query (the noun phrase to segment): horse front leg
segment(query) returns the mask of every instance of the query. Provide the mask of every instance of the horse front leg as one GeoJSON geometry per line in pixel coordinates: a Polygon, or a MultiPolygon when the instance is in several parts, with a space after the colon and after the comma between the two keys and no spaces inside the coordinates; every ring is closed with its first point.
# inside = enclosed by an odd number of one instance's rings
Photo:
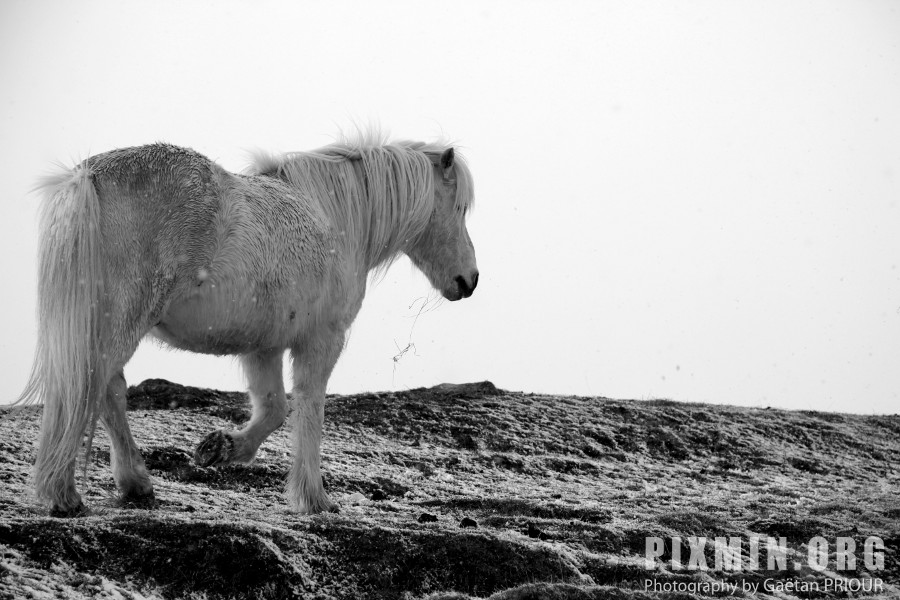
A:
{"type": "Polygon", "coordinates": [[[241,357],[241,362],[248,380],[249,393],[252,405],[252,415],[248,424],[239,431],[230,431],[218,430],[208,435],[197,447],[194,458],[196,463],[201,466],[235,463],[248,463],[252,461],[261,443],[276,429],[282,425],[287,413],[287,407],[282,374],[283,350],[252,353],[241,357]]]}
{"type": "Polygon", "coordinates": [[[293,400],[294,404],[293,419],[294,461],[288,480],[286,492],[291,503],[302,513],[317,513],[325,511],[337,511],[337,505],[328,498],[323,486],[320,468],[321,444],[324,416],[325,393],[328,379],[344,345],[344,331],[339,331],[292,349],[294,385],[293,400]]]}

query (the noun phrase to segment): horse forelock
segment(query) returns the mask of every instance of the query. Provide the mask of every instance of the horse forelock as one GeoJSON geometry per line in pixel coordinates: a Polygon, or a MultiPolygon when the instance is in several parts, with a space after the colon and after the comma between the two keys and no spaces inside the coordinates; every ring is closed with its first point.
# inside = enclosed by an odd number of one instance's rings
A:
{"type": "MultiPolygon", "coordinates": [[[[345,139],[310,152],[294,152],[278,155],[256,152],[252,157],[251,173],[278,177],[286,180],[311,199],[318,201],[335,226],[343,233],[346,243],[360,253],[370,268],[387,267],[410,241],[420,235],[427,225],[434,207],[434,184],[433,165],[450,144],[407,141],[386,143],[380,133],[367,132],[354,140],[345,139]]],[[[473,195],[472,177],[463,157],[455,152],[456,207],[463,216],[471,207],[473,195]]]]}

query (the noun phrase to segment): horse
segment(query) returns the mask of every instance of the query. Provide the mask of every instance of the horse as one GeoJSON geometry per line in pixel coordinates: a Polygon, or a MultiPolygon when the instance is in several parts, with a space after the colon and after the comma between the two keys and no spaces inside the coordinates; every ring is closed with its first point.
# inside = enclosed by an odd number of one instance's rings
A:
{"type": "Polygon", "coordinates": [[[89,514],[76,488],[75,471],[79,448],[85,447],[85,470],[98,420],[110,436],[112,469],[120,506],[154,505],[153,483],[127,423],[124,367],[146,335],[175,348],[200,353],[238,356],[247,379],[252,411],[250,420],[242,429],[213,431],[198,444],[193,460],[202,467],[252,461],[262,442],[285,421],[289,413],[282,375],[283,353],[290,351],[293,374],[292,415],[294,460],[286,482],[286,496],[300,514],[338,510],[321,483],[320,454],[326,385],[362,303],[370,273],[379,273],[404,253],[448,301],[471,297],[480,276],[466,222],[473,199],[473,180],[465,160],[450,144],[374,139],[364,135],[307,152],[255,155],[246,173],[232,173],[194,150],[162,143],[113,150],[93,156],[42,180],[43,198],[40,224],[37,350],[30,378],[19,402],[44,401],[33,481],[36,498],[56,517],[89,514]]]}

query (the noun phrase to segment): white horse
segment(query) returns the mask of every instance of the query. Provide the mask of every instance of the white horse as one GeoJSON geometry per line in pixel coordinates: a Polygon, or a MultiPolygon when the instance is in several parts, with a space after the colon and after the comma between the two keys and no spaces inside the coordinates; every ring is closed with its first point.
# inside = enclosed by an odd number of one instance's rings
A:
{"type": "Polygon", "coordinates": [[[293,369],[293,416],[294,462],[287,483],[287,497],[300,512],[311,513],[336,509],[323,488],[319,465],[326,385],[365,294],[368,274],[405,253],[447,300],[469,297],[479,281],[474,252],[464,221],[473,196],[472,178],[464,161],[447,145],[412,142],[384,143],[364,140],[337,143],[312,152],[257,156],[250,175],[233,174],[193,150],[162,144],[120,149],[97,155],[44,181],[39,270],[39,339],[34,367],[21,401],[43,400],[44,406],[35,471],[35,492],[55,516],[77,515],[86,511],[75,485],[75,461],[86,432],[86,459],[98,418],[110,435],[112,470],[123,505],[153,503],[153,485],[127,423],[124,366],[147,333],[178,349],[218,355],[239,355],[248,380],[253,416],[244,429],[210,433],[195,450],[195,461],[202,466],[251,462],[264,439],[282,424],[288,412],[282,376],[283,351],[291,350],[293,369]]]}

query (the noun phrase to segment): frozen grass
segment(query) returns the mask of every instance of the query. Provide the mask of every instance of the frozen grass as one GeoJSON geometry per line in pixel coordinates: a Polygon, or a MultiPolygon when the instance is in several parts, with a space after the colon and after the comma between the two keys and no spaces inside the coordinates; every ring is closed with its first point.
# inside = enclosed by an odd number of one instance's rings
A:
{"type": "MultiPolygon", "coordinates": [[[[490,596],[493,600],[642,598],[671,599],[697,596],[642,591],[649,577],[660,582],[708,581],[759,582],[771,573],[673,570],[666,562],[649,571],[643,565],[645,537],[781,535],[805,558],[805,542],[813,536],[881,537],[887,546],[884,570],[873,573],[888,585],[884,598],[899,596],[900,418],[523,394],[498,390],[488,383],[328,398],[322,463],[330,495],[341,503],[341,513],[306,517],[290,513],[280,492],[290,459],[288,432],[280,429],[265,443],[253,465],[206,469],[192,465],[193,447],[212,429],[236,425],[248,417],[245,395],[194,389],[154,379],[129,390],[130,419],[155,482],[158,505],[154,510],[116,509],[106,434],[99,434],[88,480],[78,483],[94,515],[69,520],[51,519],[28,499],[27,484],[40,408],[29,409],[0,419],[0,597],[33,598],[425,598],[445,600],[490,596]],[[460,527],[466,517],[478,526],[460,527]]],[[[834,575],[805,568],[780,576],[820,582],[834,575]]],[[[859,565],[845,576],[864,577],[869,574],[859,565]]],[[[712,542],[704,550],[712,565],[712,542]]]]}

